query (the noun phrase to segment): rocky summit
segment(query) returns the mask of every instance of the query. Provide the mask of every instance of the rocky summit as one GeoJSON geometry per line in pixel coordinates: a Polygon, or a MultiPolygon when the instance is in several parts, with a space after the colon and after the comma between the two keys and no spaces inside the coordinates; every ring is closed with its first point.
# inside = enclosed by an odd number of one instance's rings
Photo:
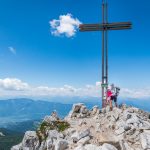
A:
{"type": "Polygon", "coordinates": [[[69,114],[64,119],[60,119],[54,112],[51,116],[46,116],[41,124],[37,130],[38,131],[27,131],[25,134],[23,139],[21,143],[17,145],[12,147],[11,150],[150,150],[150,117],[149,113],[143,111],[137,108],[129,106],[123,105],[119,108],[115,108],[111,111],[109,111],[109,106],[100,110],[98,106],[94,106],[90,111],[84,104],[80,103],[78,104],[74,104],[69,114]]]}

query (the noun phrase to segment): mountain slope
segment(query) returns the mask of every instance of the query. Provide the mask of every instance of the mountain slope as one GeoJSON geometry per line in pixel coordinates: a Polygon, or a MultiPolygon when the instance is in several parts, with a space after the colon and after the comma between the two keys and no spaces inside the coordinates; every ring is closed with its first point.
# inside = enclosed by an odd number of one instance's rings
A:
{"type": "Polygon", "coordinates": [[[0,136],[0,150],[11,150],[9,149],[13,146],[12,145],[18,144],[22,140],[23,136],[24,133],[22,133],[10,130],[4,128],[0,128],[0,133],[1,131],[4,135],[5,136],[0,136]]]}
{"type": "Polygon", "coordinates": [[[28,99],[11,99],[9,100],[1,100],[0,103],[0,127],[6,127],[4,126],[11,123],[12,124],[18,122],[22,122],[30,120],[39,120],[43,118],[44,116],[49,114],[53,111],[56,110],[61,113],[59,115],[62,117],[64,117],[68,112],[72,105],[70,104],[64,104],[52,102],[42,101],[36,101],[28,99]]]}

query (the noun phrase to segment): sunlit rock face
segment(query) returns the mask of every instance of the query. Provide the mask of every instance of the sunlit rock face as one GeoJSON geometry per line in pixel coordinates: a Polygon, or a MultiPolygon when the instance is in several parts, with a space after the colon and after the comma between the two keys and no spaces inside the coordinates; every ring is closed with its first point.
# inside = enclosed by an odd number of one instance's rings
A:
{"type": "Polygon", "coordinates": [[[11,150],[149,150],[150,148],[150,114],[139,109],[134,107],[130,107],[123,105],[119,108],[115,108],[111,111],[109,111],[109,106],[100,110],[98,106],[94,106],[90,111],[83,103],[77,103],[79,104],[74,104],[71,110],[67,116],[63,120],[58,117],[56,113],[54,113],[50,116],[46,116],[41,124],[37,130],[38,131],[27,131],[21,143],[17,145],[12,147],[11,150]]]}

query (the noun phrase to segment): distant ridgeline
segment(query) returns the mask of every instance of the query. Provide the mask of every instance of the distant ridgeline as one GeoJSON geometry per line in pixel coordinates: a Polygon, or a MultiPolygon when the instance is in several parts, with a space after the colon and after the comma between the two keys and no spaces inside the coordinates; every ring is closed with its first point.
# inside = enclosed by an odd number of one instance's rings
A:
{"type": "MultiPolygon", "coordinates": [[[[81,102],[85,103],[88,108],[90,108],[95,105],[97,105],[101,107],[101,99],[99,98],[95,98],[91,97],[85,98],[76,97],[72,98],[63,98],[60,97],[56,98],[50,99],[56,102],[40,101],[36,101],[29,99],[18,99],[4,100],[0,100],[0,127],[2,127],[8,123],[21,122],[32,120],[41,120],[45,115],[49,115],[52,111],[56,110],[58,112],[59,116],[63,118],[63,117],[67,115],[67,114],[71,108],[73,103],[81,102]]],[[[148,100],[127,100],[121,99],[117,102],[122,103],[126,103],[127,105],[131,105],[137,107],[146,111],[150,111],[150,104],[148,100]]]]}

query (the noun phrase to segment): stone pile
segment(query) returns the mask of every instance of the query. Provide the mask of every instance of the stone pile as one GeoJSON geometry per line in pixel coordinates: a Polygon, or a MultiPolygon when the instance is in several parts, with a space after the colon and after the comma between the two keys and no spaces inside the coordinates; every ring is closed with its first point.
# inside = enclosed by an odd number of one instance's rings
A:
{"type": "MultiPolygon", "coordinates": [[[[55,129],[51,129],[47,127],[45,131],[45,137],[41,140],[39,135],[34,131],[28,131],[26,132],[22,142],[18,146],[13,146],[11,150],[150,150],[150,117],[149,113],[147,113],[137,108],[133,107],[128,107],[124,105],[120,108],[114,108],[113,111],[109,111],[109,108],[107,107],[100,110],[98,106],[94,106],[90,111],[84,104],[81,103],[73,105],[72,109],[63,121],[68,123],[70,125],[61,132],[55,129]]],[[[53,116],[47,116],[44,120],[44,124],[46,121],[49,125],[53,122],[57,121],[60,119],[53,116]]]]}

